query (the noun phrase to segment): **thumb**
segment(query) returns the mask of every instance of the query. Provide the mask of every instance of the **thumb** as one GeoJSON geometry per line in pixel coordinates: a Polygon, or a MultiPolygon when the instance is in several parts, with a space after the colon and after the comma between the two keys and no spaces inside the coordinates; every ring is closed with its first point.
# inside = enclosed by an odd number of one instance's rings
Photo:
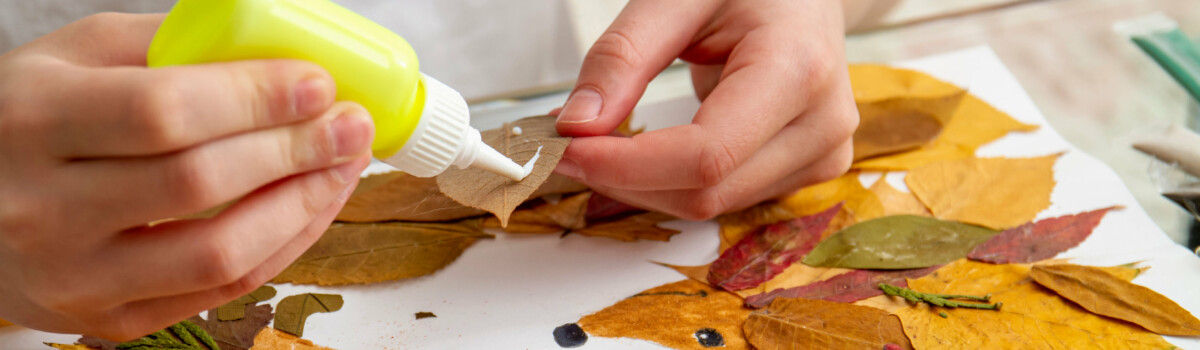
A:
{"type": "Polygon", "coordinates": [[[557,131],[564,136],[594,136],[610,134],[631,111],[645,90],[647,84],[687,47],[701,27],[714,15],[722,1],[716,0],[693,1],[682,7],[677,2],[646,0],[631,0],[608,29],[599,37],[585,56],[576,85],[557,119],[557,131]]]}

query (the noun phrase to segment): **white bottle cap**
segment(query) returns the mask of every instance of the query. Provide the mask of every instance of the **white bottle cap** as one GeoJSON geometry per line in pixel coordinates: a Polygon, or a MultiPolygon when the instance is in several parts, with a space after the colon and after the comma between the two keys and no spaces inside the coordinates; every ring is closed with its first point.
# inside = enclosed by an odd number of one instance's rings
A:
{"type": "Polygon", "coordinates": [[[409,174],[420,177],[431,177],[442,173],[452,164],[461,169],[470,166],[482,168],[518,181],[527,175],[524,169],[507,157],[481,141],[480,132],[469,126],[469,109],[465,100],[457,91],[429,76],[422,74],[421,84],[424,90],[425,99],[423,111],[417,125],[409,139],[398,152],[383,161],[409,174]]]}

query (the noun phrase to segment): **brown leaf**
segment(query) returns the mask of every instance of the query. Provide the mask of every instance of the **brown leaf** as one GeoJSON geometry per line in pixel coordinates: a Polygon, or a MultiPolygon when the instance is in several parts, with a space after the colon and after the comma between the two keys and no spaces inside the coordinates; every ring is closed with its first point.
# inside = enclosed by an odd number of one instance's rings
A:
{"type": "Polygon", "coordinates": [[[233,321],[221,321],[216,317],[217,309],[209,310],[208,319],[201,319],[198,315],[188,319],[207,331],[216,341],[222,350],[247,350],[256,344],[256,334],[265,329],[273,317],[272,308],[269,304],[244,304],[243,309],[244,318],[233,321]]]}
{"type": "MultiPolygon", "coordinates": [[[[977,148],[1015,131],[1026,132],[1038,129],[1037,125],[1023,124],[972,95],[965,95],[954,114],[936,139],[916,150],[866,159],[852,164],[851,169],[874,170],[907,170],[940,161],[959,160],[973,157],[977,148]]],[[[857,94],[859,89],[885,84],[881,82],[867,82],[863,84],[853,83],[857,94]]]]}
{"type": "Polygon", "coordinates": [[[440,192],[435,178],[422,178],[399,172],[390,172],[382,174],[372,175],[362,179],[342,210],[338,214],[336,220],[347,222],[372,222],[397,220],[404,221],[446,221],[475,216],[485,213],[482,210],[461,205],[440,192]]]}
{"type": "Polygon", "coordinates": [[[965,160],[940,162],[914,169],[907,174],[906,181],[910,189],[931,211],[937,218],[979,225],[995,229],[1011,228],[1032,221],[1037,214],[1050,205],[1050,196],[1055,184],[1053,167],[1061,153],[1033,158],[970,158],[965,160]]]}
{"type": "Polygon", "coordinates": [[[653,212],[646,212],[608,221],[593,223],[584,228],[568,231],[572,234],[599,237],[606,237],[624,241],[648,240],[663,241],[669,241],[670,237],[681,232],[677,230],[661,227],[657,224],[664,222],[678,220],[670,215],[653,212]]]}
{"type": "Polygon", "coordinates": [[[493,228],[500,228],[507,232],[516,233],[551,233],[560,232],[566,229],[579,229],[587,226],[586,214],[593,192],[581,192],[562,199],[556,202],[536,201],[532,207],[515,211],[510,218],[508,227],[501,227],[498,219],[493,217],[485,218],[483,223],[484,227],[493,228]]]}
{"type": "Polygon", "coordinates": [[[670,268],[695,281],[707,284],[707,277],[709,273],[710,265],[691,266],[675,265],[658,262],[652,262],[658,265],[670,268]]]}
{"type": "Polygon", "coordinates": [[[324,313],[338,311],[343,307],[343,299],[341,295],[333,294],[322,294],[307,293],[285,297],[278,303],[273,328],[302,338],[306,319],[314,313],[324,313]]]}
{"type": "Polygon", "coordinates": [[[216,318],[221,321],[231,321],[241,319],[245,317],[245,305],[250,304],[255,304],[261,301],[269,300],[275,296],[277,292],[272,286],[262,286],[250,293],[218,307],[215,312],[216,318]]]}
{"type": "Polygon", "coordinates": [[[1088,237],[1106,213],[1117,207],[1110,207],[1078,214],[1040,220],[1006,230],[975,248],[967,257],[975,260],[999,264],[1010,263],[1029,263],[1051,258],[1067,250],[1076,246],[1088,237]]]}
{"type": "Polygon", "coordinates": [[[889,349],[889,344],[895,344],[891,349],[913,349],[898,318],[884,311],[868,307],[817,300],[780,298],[772,302],[768,308],[754,312],[749,317],[744,326],[747,339],[756,349],[889,349]]]}
{"type": "Polygon", "coordinates": [[[1035,265],[1030,274],[1035,281],[1094,313],[1127,321],[1137,324],[1153,332],[1166,335],[1194,336],[1200,334],[1200,320],[1168,298],[1148,288],[1125,281],[1102,269],[1072,264],[1054,264],[1052,265],[1035,265]]]}
{"type": "Polygon", "coordinates": [[[0,327],[6,326],[13,325],[12,323],[2,319],[0,319],[0,327]]]}
{"type": "Polygon", "coordinates": [[[918,148],[933,140],[942,132],[943,128],[950,120],[965,94],[964,90],[949,91],[942,96],[901,96],[877,101],[861,102],[857,104],[860,116],[860,123],[853,136],[853,160],[859,160],[918,148]]]}
{"type": "Polygon", "coordinates": [[[249,350],[333,350],[331,348],[315,345],[310,341],[272,328],[264,328],[255,336],[254,340],[255,346],[249,350]]]}
{"type": "Polygon", "coordinates": [[[927,276],[909,281],[909,288],[925,293],[980,295],[991,294],[991,301],[1004,303],[1000,310],[981,310],[960,308],[948,309],[937,308],[922,304],[897,308],[892,312],[900,317],[906,332],[915,347],[926,349],[959,348],[970,349],[1017,349],[1040,348],[1083,349],[1167,349],[1174,348],[1161,337],[1129,323],[1094,314],[1031,281],[1029,275],[1030,267],[1023,265],[997,265],[962,259],[950,264],[927,276]],[[948,317],[939,316],[940,311],[946,313],[948,317]]]}
{"type": "Polygon", "coordinates": [[[370,283],[397,280],[431,274],[453,262],[463,251],[478,239],[492,237],[475,224],[466,221],[455,223],[415,223],[395,222],[362,224],[334,223],[317,242],[272,281],[276,283],[334,285],[370,283]]]}
{"type": "Polygon", "coordinates": [[[587,206],[586,220],[591,221],[595,221],[612,218],[620,216],[625,216],[629,214],[645,212],[645,210],[629,205],[598,193],[593,193],[589,199],[587,206]]]}
{"type": "Polygon", "coordinates": [[[521,181],[514,181],[506,177],[481,169],[449,169],[437,177],[438,186],[442,192],[451,198],[467,206],[483,209],[496,215],[500,220],[502,226],[506,226],[511,213],[547,180],[559,161],[571,138],[559,136],[555,128],[555,117],[539,116],[526,118],[510,123],[506,123],[499,129],[488,130],[482,133],[483,141],[519,164],[525,164],[537,154],[538,158],[531,174],[521,181]],[[516,135],[511,131],[515,127],[520,127],[522,131],[521,135],[516,135]]]}
{"type": "Polygon", "coordinates": [[[755,287],[779,274],[792,263],[800,260],[815,247],[834,216],[841,211],[841,202],[820,213],[767,226],[747,235],[731,248],[725,251],[710,266],[708,280],[710,284],[729,291],[735,291],[755,287]]]}
{"type": "Polygon", "coordinates": [[[742,307],[742,300],[733,294],[716,290],[702,283],[690,280],[683,280],[649,289],[621,301],[600,311],[580,319],[577,324],[591,336],[636,338],[650,341],[676,349],[708,349],[699,343],[696,333],[707,328],[722,336],[724,349],[748,349],[743,333],[743,324],[751,311],[742,307]]]}

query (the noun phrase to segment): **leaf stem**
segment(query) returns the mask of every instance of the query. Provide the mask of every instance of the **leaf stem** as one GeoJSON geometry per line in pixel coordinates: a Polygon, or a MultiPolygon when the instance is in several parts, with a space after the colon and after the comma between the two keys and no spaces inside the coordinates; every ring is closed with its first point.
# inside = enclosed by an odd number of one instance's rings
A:
{"type": "Polygon", "coordinates": [[[1003,303],[988,304],[972,303],[950,300],[952,299],[961,299],[975,301],[989,302],[991,295],[981,296],[924,293],[905,288],[895,286],[885,283],[880,283],[879,287],[884,293],[888,295],[901,297],[914,304],[919,303],[924,303],[939,307],[954,308],[968,308],[994,310],[999,310],[1003,303]]]}

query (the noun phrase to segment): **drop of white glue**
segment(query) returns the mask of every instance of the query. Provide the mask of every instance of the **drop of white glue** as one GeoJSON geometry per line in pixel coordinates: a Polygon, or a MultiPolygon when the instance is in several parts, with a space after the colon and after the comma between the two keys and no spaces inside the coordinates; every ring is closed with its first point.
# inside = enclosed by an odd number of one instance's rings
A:
{"type": "Polygon", "coordinates": [[[518,126],[514,126],[511,131],[513,135],[518,135],[516,136],[522,135],[523,131],[523,129],[522,128],[518,126]]]}
{"type": "MultiPolygon", "coordinates": [[[[531,174],[536,163],[536,162],[540,156],[540,152],[542,148],[540,145],[535,155],[523,166],[523,178],[531,174]]],[[[514,128],[514,133],[517,133],[518,128],[514,128]]]]}

